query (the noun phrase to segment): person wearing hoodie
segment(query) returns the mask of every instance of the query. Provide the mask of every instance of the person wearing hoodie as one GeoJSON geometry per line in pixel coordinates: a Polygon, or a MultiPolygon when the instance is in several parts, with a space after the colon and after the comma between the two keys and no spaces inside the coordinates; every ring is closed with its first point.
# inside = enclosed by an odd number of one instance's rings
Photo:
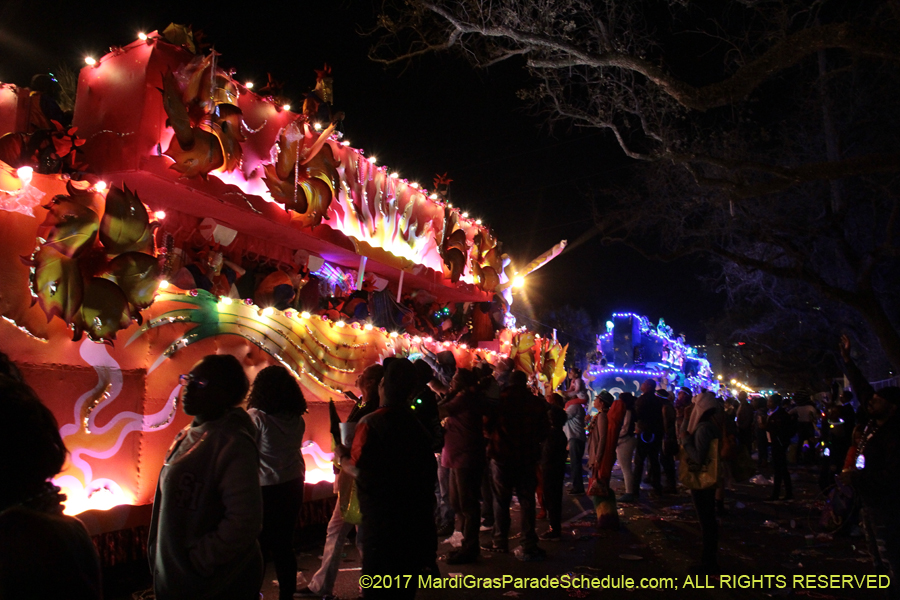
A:
{"type": "Polygon", "coordinates": [[[265,557],[271,554],[275,565],[280,600],[290,600],[296,590],[297,563],[292,544],[294,528],[303,501],[305,470],[301,449],[305,428],[303,415],[307,410],[306,401],[296,380],[282,365],[265,367],[256,377],[248,401],[248,413],[257,427],[257,444],[260,456],[259,475],[263,501],[263,527],[259,540],[265,557]]]}
{"type": "Polygon", "coordinates": [[[582,463],[586,442],[585,424],[586,408],[588,398],[585,384],[582,378],[580,369],[573,367],[569,370],[570,384],[564,395],[567,399],[565,410],[568,417],[564,429],[567,438],[570,463],[570,471],[572,486],[569,493],[573,495],[584,494],[583,469],[582,463]]]}
{"type": "MultiPolygon", "coordinates": [[[[681,444],[687,455],[687,459],[693,464],[702,465],[707,461],[713,440],[719,439],[721,429],[714,421],[718,401],[712,392],[704,392],[693,397],[693,405],[686,417],[687,425],[681,433],[681,444]]],[[[691,494],[701,528],[702,548],[701,564],[691,567],[692,572],[704,574],[714,574],[718,572],[717,552],[718,546],[718,527],[716,516],[715,496],[717,485],[704,489],[692,489],[691,494]]]]}
{"type": "Polygon", "coordinates": [[[231,355],[209,355],[198,362],[189,373],[180,377],[182,406],[185,413],[195,419],[176,436],[161,470],[154,500],[148,542],[148,554],[155,596],[158,600],[203,599],[254,600],[258,598],[263,574],[263,562],[258,540],[262,524],[262,502],[259,474],[259,459],[256,441],[257,430],[250,417],[239,405],[248,391],[249,383],[240,362],[231,355]]]}

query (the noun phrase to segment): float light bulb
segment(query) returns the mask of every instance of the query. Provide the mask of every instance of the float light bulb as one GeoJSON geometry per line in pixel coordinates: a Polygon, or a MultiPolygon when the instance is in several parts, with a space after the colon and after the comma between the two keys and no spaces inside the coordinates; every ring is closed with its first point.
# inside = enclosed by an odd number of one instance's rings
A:
{"type": "Polygon", "coordinates": [[[438,199],[438,195],[435,193],[433,193],[429,195],[429,199],[433,200],[437,200],[438,199]]]}
{"type": "Polygon", "coordinates": [[[169,286],[169,282],[166,280],[161,280],[159,283],[159,289],[167,289],[169,286]]]}
{"type": "Polygon", "coordinates": [[[148,37],[146,34],[147,33],[140,32],[139,34],[138,32],[138,37],[141,41],[145,41],[149,38],[148,37]]]}
{"type": "Polygon", "coordinates": [[[107,184],[103,181],[98,181],[94,186],[95,190],[99,191],[101,192],[106,190],[107,188],[107,184]]]}
{"type": "Polygon", "coordinates": [[[731,381],[730,381],[732,385],[736,384],[736,380],[735,379],[731,379],[731,381]]]}
{"type": "Polygon", "coordinates": [[[390,175],[391,178],[396,179],[399,177],[399,173],[397,172],[392,172],[390,175]]]}
{"type": "Polygon", "coordinates": [[[157,220],[161,220],[165,219],[166,215],[166,213],[165,212],[160,210],[161,211],[155,211],[154,215],[157,220]]]}
{"type": "Polygon", "coordinates": [[[374,156],[370,157],[369,156],[368,160],[372,165],[376,164],[377,160],[378,159],[374,156]]]}
{"type": "Polygon", "coordinates": [[[310,313],[307,311],[303,311],[300,316],[304,319],[306,319],[310,318],[310,313]]]}
{"type": "Polygon", "coordinates": [[[251,90],[252,90],[254,86],[253,82],[249,81],[245,83],[245,85],[246,89],[251,90]]]}
{"type": "Polygon", "coordinates": [[[29,185],[32,180],[33,176],[33,168],[26,166],[17,169],[17,175],[21,181],[22,180],[25,185],[29,185]]]}
{"type": "Polygon", "coordinates": [[[482,223],[481,219],[476,219],[475,224],[480,226],[482,223]]]}
{"type": "Polygon", "coordinates": [[[367,323],[363,326],[366,331],[370,331],[373,329],[373,325],[371,323],[367,323]]]}
{"type": "Polygon", "coordinates": [[[336,324],[337,327],[345,327],[346,323],[345,322],[341,320],[342,321],[337,321],[336,324]]]}
{"type": "Polygon", "coordinates": [[[271,316],[274,312],[274,309],[271,307],[265,307],[267,308],[263,309],[262,314],[263,316],[267,317],[271,316]]]}
{"type": "Polygon", "coordinates": [[[91,66],[95,65],[97,61],[92,57],[91,56],[87,56],[84,60],[87,65],[91,66]]]}
{"type": "Polygon", "coordinates": [[[284,104],[283,106],[283,110],[286,111],[290,111],[291,109],[291,105],[289,104],[284,104]]]}
{"type": "Polygon", "coordinates": [[[313,126],[316,131],[321,131],[322,127],[321,123],[317,122],[313,124],[313,126]]]}
{"type": "Polygon", "coordinates": [[[341,144],[346,147],[350,145],[350,142],[346,140],[344,140],[341,144]]]}
{"type": "Polygon", "coordinates": [[[718,380],[722,380],[723,378],[724,377],[720,374],[717,376],[718,380]]]}
{"type": "Polygon", "coordinates": [[[418,189],[419,187],[419,186],[418,182],[414,182],[410,184],[412,188],[418,189]]]}
{"type": "Polygon", "coordinates": [[[525,282],[525,278],[524,277],[520,275],[516,275],[514,278],[513,282],[513,286],[517,288],[519,288],[523,287],[525,282]]]}

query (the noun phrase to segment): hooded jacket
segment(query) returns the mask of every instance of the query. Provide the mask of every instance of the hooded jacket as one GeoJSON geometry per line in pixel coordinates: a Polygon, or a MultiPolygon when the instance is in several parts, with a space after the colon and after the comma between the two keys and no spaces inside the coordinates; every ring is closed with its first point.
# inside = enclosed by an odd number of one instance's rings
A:
{"type": "Polygon", "coordinates": [[[270,414],[258,409],[251,408],[247,411],[257,429],[256,439],[260,456],[259,474],[261,486],[280,484],[305,476],[305,463],[301,453],[301,448],[305,430],[305,421],[300,414],[270,414]]]}
{"type": "Polygon", "coordinates": [[[262,570],[262,558],[257,540],[262,524],[262,504],[258,470],[259,460],[255,439],[257,431],[248,414],[241,408],[232,408],[218,419],[183,429],[172,444],[160,474],[154,501],[148,544],[148,556],[154,579],[154,590],[158,600],[209,598],[221,593],[239,578],[260,577],[262,570]]]}

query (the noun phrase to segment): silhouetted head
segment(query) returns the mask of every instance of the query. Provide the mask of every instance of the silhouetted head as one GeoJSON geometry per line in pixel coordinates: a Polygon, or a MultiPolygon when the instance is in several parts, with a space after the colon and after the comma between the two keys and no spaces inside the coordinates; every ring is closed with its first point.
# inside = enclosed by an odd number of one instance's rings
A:
{"type": "Polygon", "coordinates": [[[181,394],[184,413],[195,417],[195,424],[217,419],[229,409],[241,403],[249,390],[249,381],[239,360],[232,355],[208,355],[194,365],[189,374],[182,377],[181,382],[183,386],[181,394]]]}
{"type": "Polygon", "coordinates": [[[384,407],[391,407],[408,406],[413,392],[417,390],[416,384],[417,376],[416,370],[412,363],[406,358],[396,358],[387,367],[379,387],[380,405],[384,407]]]}
{"type": "Polygon", "coordinates": [[[259,372],[253,383],[248,402],[248,406],[273,415],[282,413],[302,415],[307,412],[307,404],[297,381],[294,377],[284,366],[274,365],[265,368],[259,372]]]}

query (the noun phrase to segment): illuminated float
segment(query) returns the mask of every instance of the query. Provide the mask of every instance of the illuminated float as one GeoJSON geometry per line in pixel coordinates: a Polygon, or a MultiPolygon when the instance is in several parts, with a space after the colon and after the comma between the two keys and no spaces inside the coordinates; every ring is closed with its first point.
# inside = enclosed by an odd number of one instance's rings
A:
{"type": "Polygon", "coordinates": [[[683,386],[690,387],[696,394],[703,388],[716,391],[717,387],[709,362],[697,349],[685,343],[683,336],[675,335],[672,329],[662,319],[654,326],[647,317],[629,313],[616,313],[606,324],[607,332],[597,336],[597,347],[590,357],[590,366],[585,372],[585,378],[596,392],[605,389],[615,394],[623,392],[640,393],[640,384],[647,379],[653,379],[664,388],[675,389],[683,386]]]}
{"type": "MultiPolygon", "coordinates": [[[[323,68],[301,111],[294,112],[275,95],[255,94],[218,65],[218,54],[196,54],[189,30],[169,27],[93,60],[80,73],[72,126],[37,122],[39,98],[27,89],[0,83],[0,186],[0,349],[12,358],[58,419],[71,458],[56,481],[68,496],[66,513],[150,504],[164,455],[176,433],[190,421],[178,408],[179,376],[207,353],[231,353],[242,361],[251,379],[268,364],[282,364],[296,374],[311,408],[307,420],[307,484],[333,480],[327,402],[334,399],[343,413],[351,407],[342,391],[355,389],[356,373],[389,355],[416,356],[421,348],[453,351],[460,365],[512,355],[519,366],[552,385],[562,380],[565,350],[556,344],[497,326],[508,314],[509,292],[516,272],[489,228],[449,205],[446,175],[436,178],[434,193],[400,178],[342,138],[330,109],[331,72],[323,68]]],[[[561,252],[564,242],[517,273],[524,276],[561,252]]],[[[94,530],[123,528],[141,522],[132,515],[94,530]]],[[[307,487],[307,497],[330,493],[331,486],[307,487]]]]}

